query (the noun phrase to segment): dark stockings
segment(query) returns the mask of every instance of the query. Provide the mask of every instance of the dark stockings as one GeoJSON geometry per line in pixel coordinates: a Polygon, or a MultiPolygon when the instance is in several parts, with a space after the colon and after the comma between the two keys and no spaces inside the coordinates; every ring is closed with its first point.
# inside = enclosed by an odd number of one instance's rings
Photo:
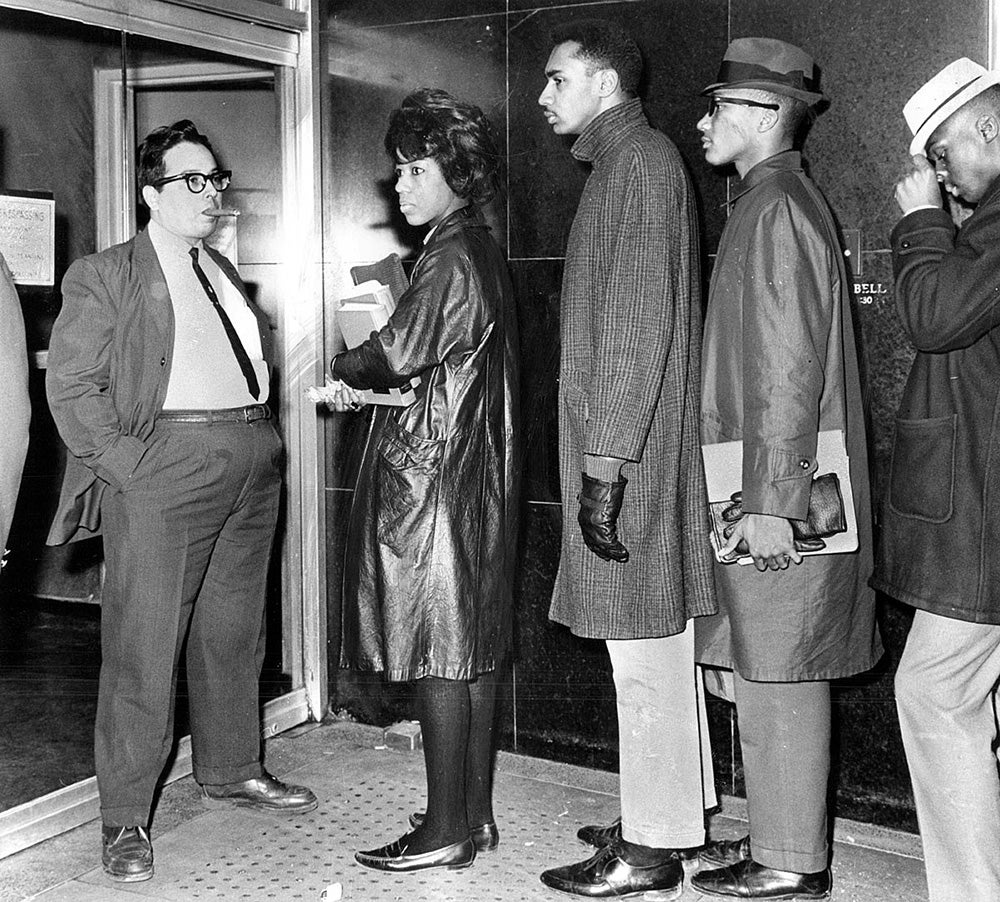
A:
{"type": "Polygon", "coordinates": [[[493,716],[496,690],[495,672],[480,675],[472,682],[429,677],[417,681],[418,718],[420,722],[427,776],[427,807],[423,825],[414,831],[408,851],[413,854],[429,851],[460,841],[469,835],[469,829],[492,821],[493,716]]]}

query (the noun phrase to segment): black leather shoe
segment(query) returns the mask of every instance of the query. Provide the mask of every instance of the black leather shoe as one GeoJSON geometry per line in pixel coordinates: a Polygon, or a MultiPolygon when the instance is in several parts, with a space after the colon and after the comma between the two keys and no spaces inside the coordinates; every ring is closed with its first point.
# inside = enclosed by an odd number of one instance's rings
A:
{"type": "Polygon", "coordinates": [[[621,818],[617,817],[610,825],[588,825],[578,829],[577,838],[584,843],[598,849],[603,848],[621,838],[621,818]]]}
{"type": "MultiPolygon", "coordinates": [[[[477,854],[495,852],[499,844],[499,835],[496,823],[492,821],[470,829],[470,836],[475,846],[477,854]]],[[[408,820],[411,827],[415,829],[423,824],[425,816],[425,811],[418,811],[409,815],[408,820]]]]}
{"type": "Polygon", "coordinates": [[[790,900],[816,900],[829,898],[832,885],[832,876],[829,868],[823,871],[805,874],[768,868],[755,862],[751,858],[723,868],[699,872],[692,879],[692,886],[700,892],[710,895],[739,899],[790,900]]]}
{"type": "Polygon", "coordinates": [[[280,814],[297,814],[315,810],[319,804],[316,796],[306,787],[286,784],[263,771],[260,777],[236,783],[214,785],[202,784],[202,802],[208,807],[216,808],[245,807],[280,814]]]}
{"type": "Polygon", "coordinates": [[[541,881],[551,888],[567,894],[598,899],[640,896],[647,892],[657,891],[661,900],[677,899],[682,893],[684,875],[682,863],[677,855],[671,855],[665,862],[649,867],[639,867],[628,864],[621,856],[621,846],[617,841],[598,851],[586,861],[545,871],[540,876],[541,881]]]}
{"type": "MultiPolygon", "coordinates": [[[[586,844],[598,849],[603,848],[612,843],[622,839],[621,826],[621,817],[617,817],[610,825],[588,825],[578,829],[577,838],[586,844]]],[[[686,848],[675,850],[683,862],[689,862],[698,860],[700,848],[686,848]]]]}
{"type": "Polygon", "coordinates": [[[407,854],[407,848],[412,834],[407,834],[394,842],[377,849],[355,853],[356,860],[365,867],[387,871],[404,872],[442,867],[450,869],[460,869],[470,866],[476,858],[476,849],[470,836],[460,841],[426,853],[407,854]]]}
{"type": "Polygon", "coordinates": [[[123,827],[102,825],[102,863],[104,871],[116,882],[137,882],[150,879],[153,875],[153,854],[150,839],[146,828],[139,826],[123,827]]]}
{"type": "Polygon", "coordinates": [[[702,863],[718,868],[736,864],[740,862],[751,858],[750,836],[746,835],[736,840],[710,840],[699,852],[699,857],[702,863]]]}

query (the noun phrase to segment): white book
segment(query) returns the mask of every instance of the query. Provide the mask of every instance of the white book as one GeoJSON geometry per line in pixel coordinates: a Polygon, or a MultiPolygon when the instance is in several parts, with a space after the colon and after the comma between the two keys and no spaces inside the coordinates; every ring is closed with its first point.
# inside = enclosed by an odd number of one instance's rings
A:
{"type": "MultiPolygon", "coordinates": [[[[395,308],[395,302],[389,287],[375,280],[368,280],[356,286],[343,296],[338,305],[337,322],[347,347],[352,349],[362,344],[386,325],[395,308]]],[[[415,400],[414,387],[420,383],[419,377],[414,377],[406,386],[382,391],[368,389],[360,392],[367,403],[397,406],[407,406],[415,400]]]]}
{"type": "MultiPolygon", "coordinates": [[[[843,504],[846,527],[844,531],[824,538],[825,547],[821,550],[802,552],[803,556],[821,554],[849,553],[858,550],[858,538],[848,456],[843,430],[819,431],[817,439],[817,476],[834,472],[838,477],[843,504]]],[[[712,524],[711,541],[718,560],[723,563],[732,563],[734,559],[720,557],[722,537],[721,532],[722,526],[715,515],[721,503],[728,502],[733,494],[742,489],[743,441],[732,441],[701,446],[710,507],[715,504],[717,509],[712,511],[712,524]]],[[[753,563],[750,555],[743,555],[735,559],[742,565],[753,563]]]]}

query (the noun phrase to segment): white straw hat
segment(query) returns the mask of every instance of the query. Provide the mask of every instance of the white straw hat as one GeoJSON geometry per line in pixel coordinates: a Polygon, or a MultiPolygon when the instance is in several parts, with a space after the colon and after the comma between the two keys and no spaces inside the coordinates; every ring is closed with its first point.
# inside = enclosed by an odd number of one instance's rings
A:
{"type": "Polygon", "coordinates": [[[920,155],[925,153],[926,146],[933,132],[948,118],[969,101],[990,87],[1000,83],[1000,71],[990,71],[970,59],[963,57],[951,63],[939,72],[912,95],[903,108],[903,115],[913,135],[909,150],[911,155],[920,155]]]}

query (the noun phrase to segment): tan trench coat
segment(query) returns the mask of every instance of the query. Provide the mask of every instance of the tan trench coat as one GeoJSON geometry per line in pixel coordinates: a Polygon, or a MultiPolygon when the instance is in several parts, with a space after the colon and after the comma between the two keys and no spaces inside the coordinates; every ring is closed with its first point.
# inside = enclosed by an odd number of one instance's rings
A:
{"type": "Polygon", "coordinates": [[[786,151],[757,164],[737,188],[712,275],[704,341],[702,393],[702,439],[706,444],[741,439],[744,443],[743,484],[744,510],[800,519],[806,514],[811,480],[816,472],[816,432],[841,428],[846,434],[860,547],[856,553],[809,557],[783,571],[760,573],[752,566],[714,564],[721,613],[696,622],[696,657],[703,663],[734,668],[743,678],[767,681],[817,680],[845,676],[871,668],[882,652],[874,627],[874,592],[866,585],[872,571],[872,534],[867,457],[861,387],[850,305],[849,284],[833,218],[824,198],[804,173],[798,152],[786,151]]]}

